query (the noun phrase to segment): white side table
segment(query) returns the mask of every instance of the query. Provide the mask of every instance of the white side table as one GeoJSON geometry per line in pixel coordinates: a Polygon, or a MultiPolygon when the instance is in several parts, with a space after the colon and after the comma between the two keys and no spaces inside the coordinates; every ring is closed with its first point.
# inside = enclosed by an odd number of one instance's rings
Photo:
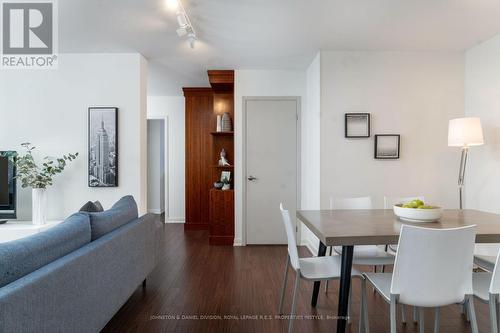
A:
{"type": "Polygon", "coordinates": [[[33,225],[31,221],[16,221],[14,220],[0,225],[0,243],[8,242],[32,235],[49,229],[57,225],[63,221],[50,221],[43,225],[33,225]]]}

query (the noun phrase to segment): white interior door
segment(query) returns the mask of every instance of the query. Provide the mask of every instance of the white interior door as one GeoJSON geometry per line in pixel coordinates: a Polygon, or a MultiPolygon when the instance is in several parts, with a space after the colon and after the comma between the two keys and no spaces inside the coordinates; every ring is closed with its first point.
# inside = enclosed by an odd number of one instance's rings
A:
{"type": "Polygon", "coordinates": [[[297,144],[298,134],[298,126],[299,98],[247,98],[245,102],[245,171],[246,193],[245,200],[246,244],[287,244],[286,235],[279,208],[280,201],[289,210],[295,224],[295,213],[297,200],[298,154],[297,144]]]}

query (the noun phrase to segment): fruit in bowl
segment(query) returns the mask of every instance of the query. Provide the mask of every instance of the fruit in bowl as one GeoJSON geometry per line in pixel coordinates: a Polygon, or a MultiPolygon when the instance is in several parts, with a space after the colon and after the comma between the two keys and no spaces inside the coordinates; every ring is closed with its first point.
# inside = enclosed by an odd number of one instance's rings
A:
{"type": "Polygon", "coordinates": [[[442,208],[437,206],[426,204],[420,199],[416,199],[406,203],[398,204],[394,205],[393,209],[396,216],[403,220],[414,222],[433,222],[438,220],[442,215],[442,208]]]}

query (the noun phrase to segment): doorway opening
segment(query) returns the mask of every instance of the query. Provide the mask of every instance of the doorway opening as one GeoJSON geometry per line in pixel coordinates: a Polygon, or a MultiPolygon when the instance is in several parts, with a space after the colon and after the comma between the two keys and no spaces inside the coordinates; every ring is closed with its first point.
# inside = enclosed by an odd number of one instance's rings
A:
{"type": "Polygon", "coordinates": [[[147,142],[148,150],[148,212],[150,213],[162,215],[163,219],[164,219],[166,211],[166,160],[166,148],[165,139],[166,135],[165,130],[165,119],[148,119],[147,124],[147,134],[148,138],[147,142]]]}

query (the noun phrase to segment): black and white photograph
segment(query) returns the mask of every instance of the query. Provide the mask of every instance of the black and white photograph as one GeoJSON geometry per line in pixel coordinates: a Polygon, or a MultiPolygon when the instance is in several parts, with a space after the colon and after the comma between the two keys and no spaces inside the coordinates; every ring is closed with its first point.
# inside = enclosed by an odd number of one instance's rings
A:
{"type": "Polygon", "coordinates": [[[114,107],[89,107],[88,134],[88,187],[118,187],[118,108],[114,107]]]}
{"type": "Polygon", "coordinates": [[[345,113],[345,138],[366,138],[370,137],[370,113],[345,113]]]}
{"type": "Polygon", "coordinates": [[[375,135],[375,159],[399,159],[400,153],[400,134],[381,134],[379,135],[375,135]]]}

